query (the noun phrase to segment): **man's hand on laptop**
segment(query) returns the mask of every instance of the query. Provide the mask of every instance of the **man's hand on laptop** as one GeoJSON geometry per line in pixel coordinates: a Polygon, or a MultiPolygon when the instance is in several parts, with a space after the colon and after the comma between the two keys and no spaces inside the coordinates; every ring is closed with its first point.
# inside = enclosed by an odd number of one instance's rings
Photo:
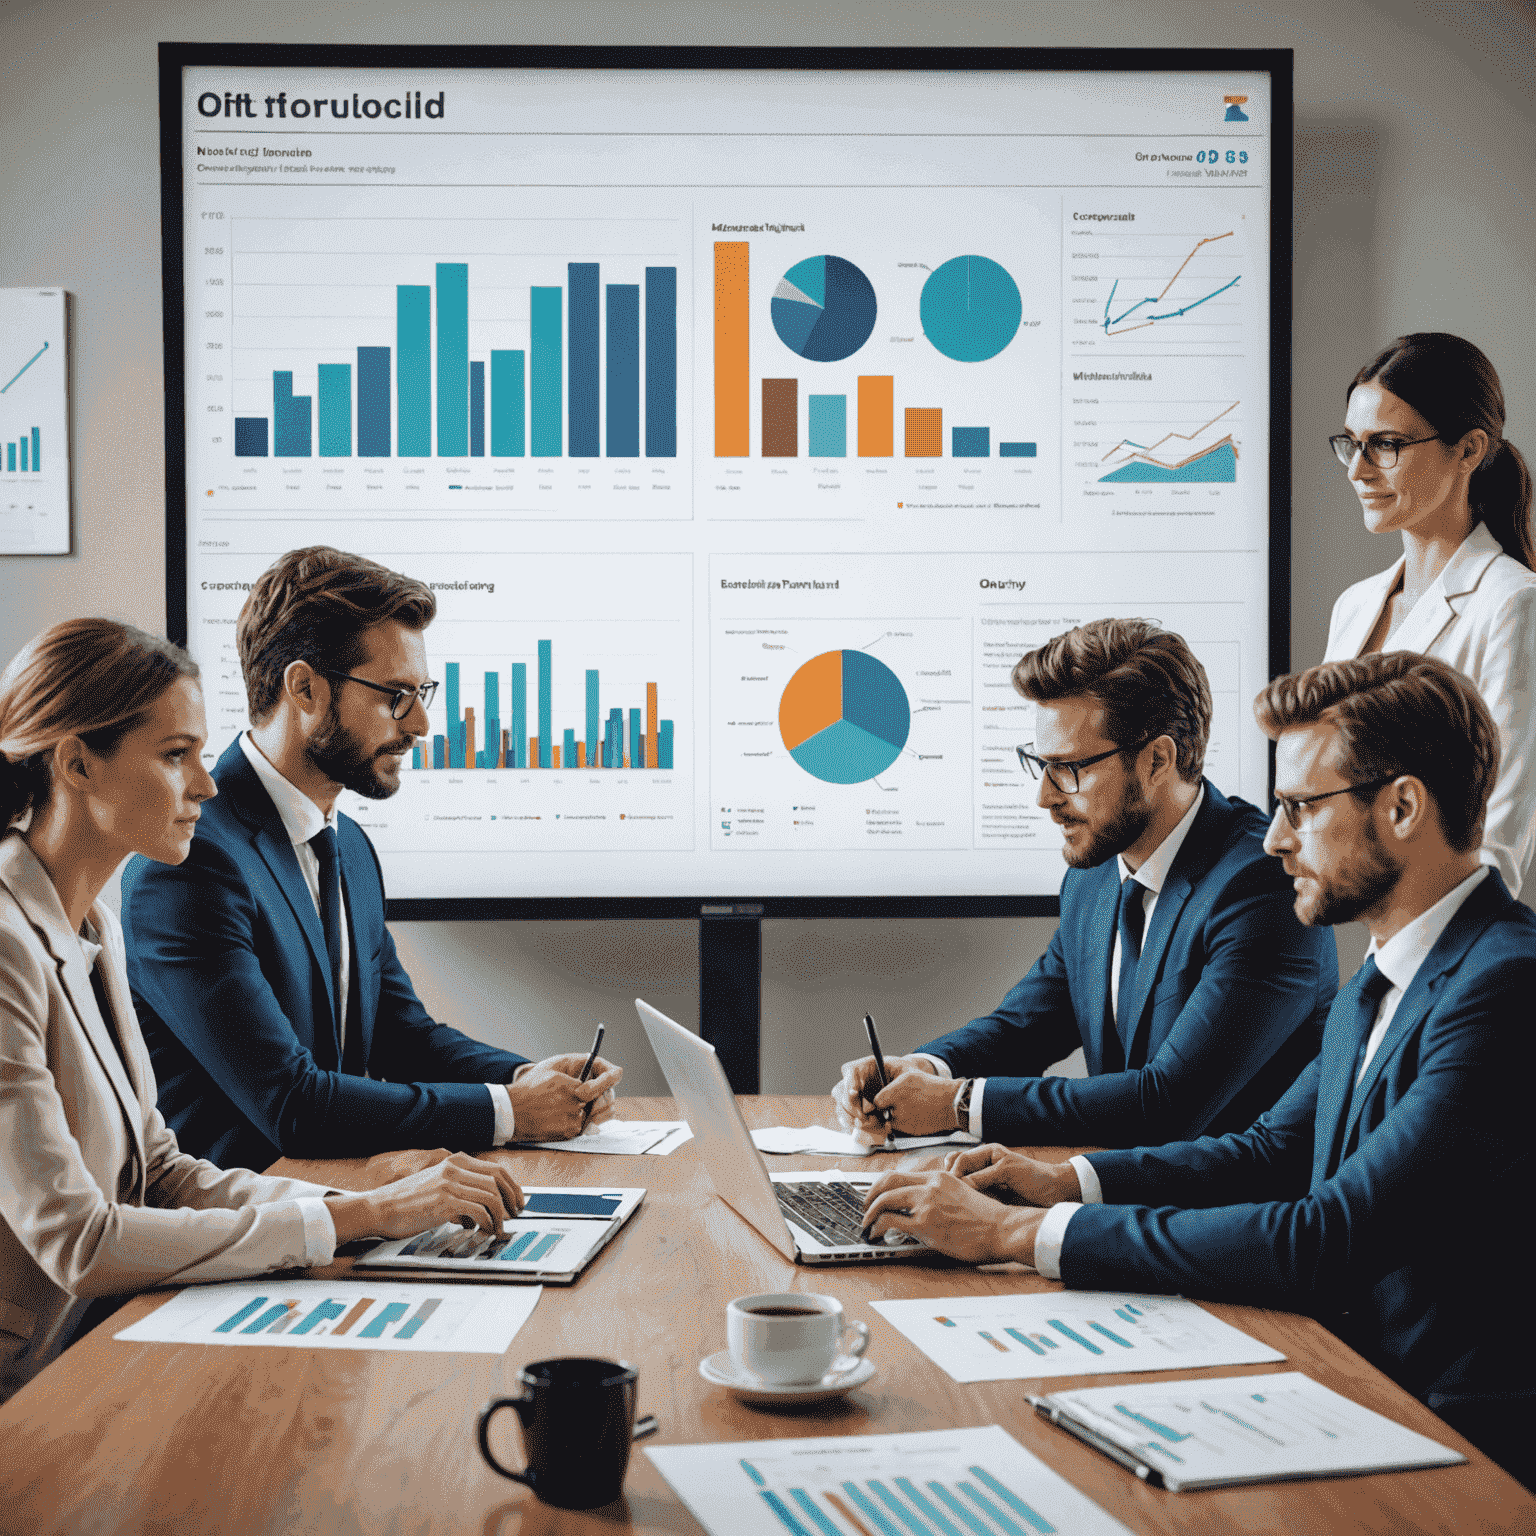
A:
{"type": "Polygon", "coordinates": [[[968,1263],[1015,1261],[1033,1266],[1035,1234],[1045,1214],[1039,1209],[1001,1204],[947,1171],[916,1174],[892,1172],[874,1181],[865,1202],[866,1239],[877,1242],[893,1231],[919,1237],[944,1254],[968,1263]]]}
{"type": "Polygon", "coordinates": [[[598,1057],[587,1083],[577,1081],[587,1058],[583,1052],[558,1054],[518,1068],[508,1088],[515,1118],[515,1137],[521,1141],[565,1140],[581,1135],[587,1126],[597,1124],[613,1115],[617,1087],[624,1070],[598,1057]]]}
{"type": "Polygon", "coordinates": [[[889,1086],[881,1090],[873,1055],[844,1063],[840,1082],[831,1090],[839,1125],[865,1145],[881,1145],[891,1130],[908,1135],[941,1135],[955,1130],[954,1101],[958,1084],[937,1074],[930,1059],[914,1056],[884,1057],[889,1086]],[[888,1126],[881,1117],[880,1110],[892,1108],[895,1117],[888,1126]]]}
{"type": "Polygon", "coordinates": [[[1054,1164],[1042,1162],[1008,1150],[996,1143],[949,1153],[944,1162],[944,1171],[961,1179],[971,1187],[1005,1203],[1048,1207],[1064,1201],[1081,1201],[1082,1191],[1077,1172],[1069,1162],[1054,1164]]]}

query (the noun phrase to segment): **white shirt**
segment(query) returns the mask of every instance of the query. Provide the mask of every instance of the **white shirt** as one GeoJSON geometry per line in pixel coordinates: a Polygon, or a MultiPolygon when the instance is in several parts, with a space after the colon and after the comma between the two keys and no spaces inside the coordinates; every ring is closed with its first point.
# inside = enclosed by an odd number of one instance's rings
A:
{"type": "MultiPolygon", "coordinates": [[[[1116,856],[1120,879],[1133,878],[1145,888],[1143,934],[1149,932],[1159,893],[1193,825],[1204,799],[1204,791],[1202,783],[1191,806],[1180,820],[1136,871],[1132,871],[1121,854],[1116,856]]],[[[969,1132],[979,1140],[982,1136],[982,1106],[987,1079],[977,1078],[973,1085],[968,1124],[969,1132]]],[[[1110,963],[1111,1008],[1118,1020],[1118,991],[1122,944],[1117,927],[1110,963]]],[[[933,1064],[938,1074],[947,1078],[953,1075],[947,1063],[927,1053],[917,1053],[920,1058],[933,1064]]]]}
{"type": "MultiPolygon", "coordinates": [[[[1386,1034],[1406,990],[1460,908],[1489,872],[1491,866],[1485,864],[1379,947],[1373,939],[1367,953],[1392,985],[1380,1000],[1356,1083],[1363,1076],[1386,1034]]],[[[1060,1279],[1060,1254],[1067,1226],[1081,1204],[1102,1203],[1102,1187],[1088,1159],[1076,1155],[1069,1160],[1078,1175],[1082,1193],[1081,1202],[1062,1202],[1049,1210],[1036,1235],[1036,1269],[1045,1278],[1060,1279]]]]}
{"type": "MultiPolygon", "coordinates": [[[[329,814],[323,813],[313,800],[278,771],[265,757],[248,731],[238,737],[241,749],[272,800],[287,833],[316,910],[320,915],[319,858],[309,841],[327,827],[340,835],[334,806],[329,814]]],[[[350,920],[342,890],[341,954],[337,1009],[340,1021],[339,1044],[344,1050],[350,964],[350,920]]],[[[494,1108],[494,1145],[502,1145],[512,1140],[515,1132],[515,1116],[505,1084],[485,1084],[494,1108]]]]}
{"type": "MultiPolygon", "coordinates": [[[[305,1265],[310,1267],[328,1264],[334,1261],[337,1243],[334,1222],[323,1196],[298,1197],[293,1202],[300,1212],[305,1240],[305,1265]]],[[[88,972],[94,970],[103,947],[95,930],[87,919],[77,937],[88,972]]],[[[110,1019],[105,1021],[116,1039],[117,1031],[110,1019]]]]}

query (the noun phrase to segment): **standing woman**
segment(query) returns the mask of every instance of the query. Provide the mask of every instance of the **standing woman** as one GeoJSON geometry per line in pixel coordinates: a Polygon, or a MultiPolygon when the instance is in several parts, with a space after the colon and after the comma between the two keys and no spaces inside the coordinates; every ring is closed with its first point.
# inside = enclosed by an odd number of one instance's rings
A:
{"type": "Polygon", "coordinates": [[[179,647],[121,624],[89,619],[57,624],[34,639],[0,675],[0,1403],[104,1313],[106,1299],[151,1286],[234,1279],[284,1267],[330,1263],[338,1244],[368,1234],[406,1236],[455,1218],[492,1231],[522,1207],[522,1193],[505,1168],[461,1154],[368,1194],[343,1194],[315,1185],[218,1167],[180,1152],[156,1107],[156,1083],[130,1000],[120,926],[97,896],[116,869],[133,852],[171,864],[186,858],[201,804],[217,792],[200,759],[206,733],[197,667],[179,647]]]}
{"type": "Polygon", "coordinates": [[[1511,893],[1531,900],[1532,858],[1536,843],[1536,544],[1532,537],[1530,473],[1519,451],[1503,437],[1505,406],[1498,374],[1478,347],[1452,334],[1429,332],[1401,336],[1356,375],[1347,392],[1346,430],[1329,440],[1362,504],[1368,530],[1400,533],[1404,553],[1389,570],[1347,588],[1334,605],[1325,660],[1349,659],[1383,650],[1415,651],[1444,659],[1475,683],[1498,728],[1501,748],[1500,774],[1489,801],[1483,835],[1483,861],[1497,867],[1511,893]]]}

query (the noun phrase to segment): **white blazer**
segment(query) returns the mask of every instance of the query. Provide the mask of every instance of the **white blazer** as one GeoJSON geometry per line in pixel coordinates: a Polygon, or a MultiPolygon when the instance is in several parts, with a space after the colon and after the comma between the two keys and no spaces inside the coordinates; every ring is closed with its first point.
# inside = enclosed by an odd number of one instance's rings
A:
{"type": "MultiPolygon", "coordinates": [[[[1530,880],[1536,841],[1536,574],[1504,552],[1483,524],[1479,522],[1396,631],[1387,638],[1383,649],[1414,651],[1443,659],[1475,683],[1497,726],[1502,751],[1500,772],[1488,804],[1482,858],[1498,869],[1512,894],[1519,895],[1530,880]]],[[[1404,567],[1401,557],[1389,570],[1350,586],[1337,600],[1332,613],[1325,661],[1358,657],[1404,567]]]]}
{"type": "Polygon", "coordinates": [[[156,1107],[156,1083],[130,998],[120,926],[112,913],[97,902],[89,917],[104,946],[98,963],[121,1051],[97,1006],[84,953],[48,874],[15,830],[0,835],[0,1403],[54,1358],[90,1299],[166,1284],[226,1280],[330,1258],[316,1250],[313,1219],[308,1246],[301,1197],[326,1195],[324,1187],[219,1167],[182,1153],[156,1107]]]}

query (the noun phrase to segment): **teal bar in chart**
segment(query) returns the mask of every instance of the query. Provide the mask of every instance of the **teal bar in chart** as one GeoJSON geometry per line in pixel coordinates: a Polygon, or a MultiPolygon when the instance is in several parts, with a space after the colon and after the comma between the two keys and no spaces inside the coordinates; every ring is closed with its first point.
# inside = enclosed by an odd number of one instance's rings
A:
{"type": "Polygon", "coordinates": [[[1039,1356],[1044,1356],[1046,1352],[1043,1347],[1021,1331],[1012,1327],[1005,1327],[1004,1331],[1011,1337],[1039,1356]]]}
{"type": "Polygon", "coordinates": [[[32,471],[36,473],[41,471],[40,429],[35,426],[31,430],[32,462],[32,471]]]}
{"type": "Polygon", "coordinates": [[[19,442],[20,460],[20,471],[24,473],[28,471],[29,465],[29,442],[24,436],[19,442]]]}
{"type": "Polygon", "coordinates": [[[790,1496],[802,1512],[809,1517],[822,1536],[843,1536],[835,1524],[823,1513],[804,1489],[796,1488],[790,1490],[790,1496]]]}
{"type": "Polygon", "coordinates": [[[893,1480],[897,1488],[946,1536],[961,1536],[961,1533],[917,1487],[910,1479],[903,1476],[897,1476],[893,1480]]]}
{"type": "Polygon", "coordinates": [[[808,398],[808,452],[811,457],[847,457],[847,395],[826,395],[810,394],[808,398]]]}
{"type": "Polygon", "coordinates": [[[534,286],[531,290],[530,337],[531,455],[542,457],[560,457],[563,450],[563,348],[562,325],[563,292],[562,288],[534,286]]]}
{"type": "Polygon", "coordinates": [[[529,1231],[521,1234],[503,1249],[498,1256],[503,1261],[513,1261],[521,1258],[526,1251],[537,1241],[540,1235],[537,1231],[529,1231]]]}
{"type": "Polygon", "coordinates": [[[1032,442],[999,442],[999,458],[1035,458],[1037,454],[1037,444],[1032,442]]]}
{"type": "Polygon", "coordinates": [[[228,1333],[233,1331],[241,1324],[262,1308],[268,1301],[267,1296],[258,1296],[212,1330],[216,1333],[228,1333]]]}
{"type": "Polygon", "coordinates": [[[287,1314],[289,1309],[286,1303],[277,1303],[257,1316],[252,1322],[239,1330],[242,1335],[252,1335],[262,1332],[287,1314]]]}
{"type": "Polygon", "coordinates": [[[382,1336],[385,1328],[403,1316],[409,1309],[409,1302],[392,1302],[387,1305],[360,1330],[358,1338],[378,1338],[382,1336]]]}
{"type": "Polygon", "coordinates": [[[889,1519],[871,1500],[864,1490],[850,1480],[841,1483],[842,1489],[882,1536],[905,1536],[904,1532],[889,1519]]]}
{"type": "Polygon", "coordinates": [[[460,668],[458,663],[450,662],[445,665],[444,691],[445,695],[445,711],[449,757],[448,768],[463,768],[462,754],[463,748],[458,743],[461,739],[457,733],[463,728],[460,707],[460,668]]]}
{"type": "Polygon", "coordinates": [[[970,1471],[977,1479],[1042,1536],[1054,1536],[1057,1528],[1019,1497],[1010,1489],[981,1466],[971,1466],[970,1471]]]}
{"type": "Polygon", "coordinates": [[[290,1330],[295,1335],[307,1334],[322,1322],[338,1318],[344,1314],[346,1307],[344,1302],[328,1299],[318,1304],[290,1330]]]}
{"type": "Polygon", "coordinates": [[[1130,1341],[1115,1333],[1107,1327],[1096,1321],[1091,1321],[1088,1326],[1103,1336],[1124,1347],[1129,1348],[1135,1347],[1130,1341]]]}
{"type": "Polygon", "coordinates": [[[1104,1350],[1060,1320],[1050,1319],[1046,1323],[1068,1339],[1080,1345],[1095,1355],[1102,1355],[1104,1350]]]}
{"type": "Polygon", "coordinates": [[[431,289],[423,285],[399,285],[397,289],[397,450],[400,457],[425,457],[431,455],[431,289]]]}
{"type": "Polygon", "coordinates": [[[550,769],[552,761],[552,642],[548,640],[538,640],[538,768],[550,769]]]}
{"type": "Polygon", "coordinates": [[[395,1336],[398,1341],[412,1338],[415,1334],[431,1317],[441,1305],[441,1298],[432,1298],[423,1302],[414,1314],[400,1327],[395,1336]]]}
{"type": "Polygon", "coordinates": [[[527,753],[528,732],[527,727],[527,663],[513,663],[511,670],[511,737],[508,766],[523,769],[529,768],[527,753]]]}
{"type": "Polygon", "coordinates": [[[17,467],[16,442],[7,443],[6,467],[8,473],[17,473],[17,467]]]}
{"type": "Polygon", "coordinates": [[[525,353],[521,350],[492,350],[490,356],[490,454],[497,457],[523,457],[526,451],[525,432],[525,353]]]}
{"type": "Polygon", "coordinates": [[[599,671],[595,669],[586,669],[585,730],[586,764],[595,767],[599,761],[599,671]]]}
{"type": "Polygon", "coordinates": [[[657,760],[656,765],[658,769],[671,770],[674,766],[674,732],[673,721],[669,719],[662,719],[658,721],[657,760]]]}
{"type": "Polygon", "coordinates": [[[563,1239],[564,1233],[551,1233],[544,1235],[538,1243],[529,1252],[527,1257],[530,1262],[540,1260],[549,1254],[563,1239]]]}
{"type": "Polygon", "coordinates": [[[561,764],[562,768],[570,768],[575,766],[576,758],[576,736],[573,728],[566,728],[563,733],[561,764]]]}
{"type": "Polygon", "coordinates": [[[319,455],[323,457],[350,457],[352,452],[351,364],[318,364],[318,433],[319,455]]]}
{"type": "Polygon", "coordinates": [[[464,263],[436,263],[437,319],[437,456],[467,456],[469,447],[468,264],[464,263]]]}
{"type": "Polygon", "coordinates": [[[990,427],[968,427],[954,426],[952,430],[952,445],[951,456],[955,458],[990,458],[990,427]]]}
{"type": "Polygon", "coordinates": [[[760,1496],[791,1536],[815,1536],[815,1533],[797,1518],[774,1490],[764,1490],[760,1496]]]}

